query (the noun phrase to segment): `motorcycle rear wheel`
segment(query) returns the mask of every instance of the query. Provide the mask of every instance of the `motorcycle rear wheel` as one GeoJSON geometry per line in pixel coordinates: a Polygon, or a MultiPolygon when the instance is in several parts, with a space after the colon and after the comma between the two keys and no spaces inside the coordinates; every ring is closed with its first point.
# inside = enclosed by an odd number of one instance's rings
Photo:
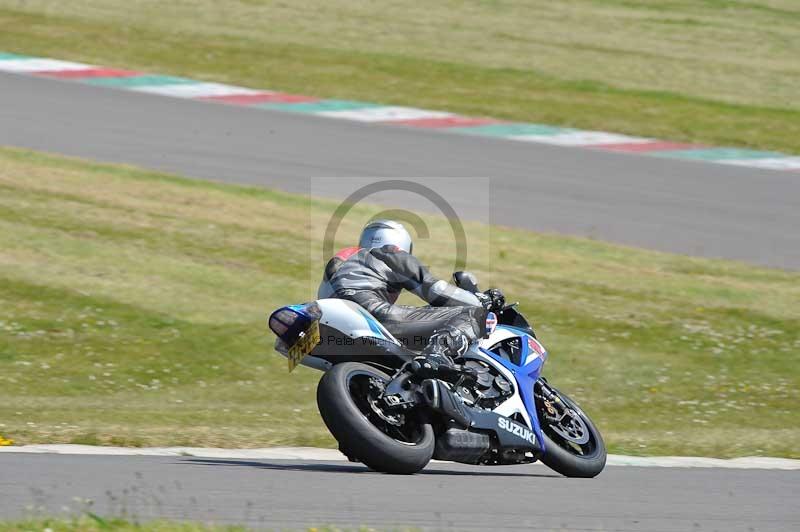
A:
{"type": "Polygon", "coordinates": [[[586,436],[586,442],[582,444],[577,444],[569,439],[570,435],[565,427],[551,426],[540,411],[539,415],[545,447],[545,452],[540,459],[545,465],[567,477],[592,478],[598,475],[605,467],[607,456],[606,447],[598,429],[591,420],[572,399],[557,390],[553,389],[564,404],[576,413],[579,419],[578,434],[586,436]]]}
{"type": "Polygon", "coordinates": [[[433,456],[435,445],[435,436],[433,427],[412,413],[400,415],[384,412],[376,398],[375,383],[389,383],[390,377],[378,369],[362,363],[349,362],[335,365],[320,380],[317,390],[317,401],[320,414],[329,430],[349,456],[356,458],[372,469],[377,471],[395,474],[413,474],[424,468],[433,456]]]}

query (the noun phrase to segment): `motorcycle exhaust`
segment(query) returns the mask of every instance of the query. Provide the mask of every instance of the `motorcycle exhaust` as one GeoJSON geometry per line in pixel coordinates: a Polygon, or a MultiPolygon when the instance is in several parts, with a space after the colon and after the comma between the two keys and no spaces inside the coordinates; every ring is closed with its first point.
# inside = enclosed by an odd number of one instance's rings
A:
{"type": "MultiPolygon", "coordinates": [[[[495,437],[498,451],[530,452],[536,454],[541,453],[542,446],[530,428],[509,418],[490,411],[470,407],[442,381],[431,379],[421,382],[423,398],[431,410],[438,412],[455,424],[460,431],[487,437],[492,433],[495,437]]],[[[483,439],[466,442],[465,436],[453,434],[453,441],[456,446],[463,445],[477,445],[483,448],[483,439]]]]}
{"type": "Polygon", "coordinates": [[[440,413],[451,419],[457,424],[464,428],[469,428],[471,425],[471,417],[460,397],[453,393],[442,381],[431,379],[427,379],[421,383],[423,395],[428,405],[431,409],[440,413]]]}

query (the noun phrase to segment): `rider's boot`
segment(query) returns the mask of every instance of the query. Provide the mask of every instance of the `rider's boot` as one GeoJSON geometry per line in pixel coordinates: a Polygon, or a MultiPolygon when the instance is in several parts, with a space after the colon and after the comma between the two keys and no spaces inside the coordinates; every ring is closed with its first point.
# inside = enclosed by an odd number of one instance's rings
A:
{"type": "Polygon", "coordinates": [[[457,327],[447,326],[433,332],[426,347],[421,351],[421,356],[415,358],[410,367],[411,371],[419,378],[442,378],[446,380],[457,380],[462,374],[461,368],[455,364],[453,359],[460,357],[467,351],[470,341],[467,335],[457,327]]]}

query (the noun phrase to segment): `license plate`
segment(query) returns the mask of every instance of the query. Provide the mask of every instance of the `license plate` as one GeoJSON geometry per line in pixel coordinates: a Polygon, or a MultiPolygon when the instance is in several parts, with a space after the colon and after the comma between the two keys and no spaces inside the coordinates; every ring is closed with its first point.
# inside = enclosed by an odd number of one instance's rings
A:
{"type": "Polygon", "coordinates": [[[288,349],[288,369],[290,373],[301,362],[303,358],[311,352],[321,340],[319,326],[319,322],[315,320],[300,336],[296,342],[288,349]]]}

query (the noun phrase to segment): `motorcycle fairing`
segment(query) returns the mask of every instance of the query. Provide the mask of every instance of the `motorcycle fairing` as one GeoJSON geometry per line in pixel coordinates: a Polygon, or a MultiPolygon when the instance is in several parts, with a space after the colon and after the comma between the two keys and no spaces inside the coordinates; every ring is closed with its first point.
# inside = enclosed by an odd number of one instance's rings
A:
{"type": "Polygon", "coordinates": [[[319,324],[321,340],[315,348],[300,360],[299,364],[326,372],[336,361],[358,360],[350,356],[354,353],[368,357],[381,357],[386,366],[398,365],[385,358],[386,353],[397,359],[405,354],[399,341],[379,322],[361,306],[351,301],[333,298],[317,300],[311,303],[285,306],[274,312],[270,318],[270,326],[278,337],[275,346],[276,351],[288,357],[290,349],[296,339],[294,329],[282,335],[282,325],[278,323],[278,331],[273,326],[273,317],[283,318],[287,315],[298,315],[297,320],[302,323],[295,327],[300,330],[309,325],[311,320],[317,320],[319,324]]]}
{"type": "Polygon", "coordinates": [[[375,318],[361,306],[354,302],[347,300],[331,298],[317,300],[316,303],[322,310],[321,324],[325,325],[351,338],[359,338],[366,337],[401,345],[390,332],[375,318]]]}
{"type": "Polygon", "coordinates": [[[287,347],[291,347],[297,342],[301,335],[314,321],[318,321],[322,314],[320,307],[314,302],[282,307],[272,313],[268,321],[269,327],[287,347]]]}
{"type": "MultiPolygon", "coordinates": [[[[280,339],[275,349],[286,356],[288,341],[297,340],[296,335],[313,320],[319,320],[323,330],[323,341],[299,363],[325,372],[332,366],[332,361],[323,359],[326,355],[337,356],[337,346],[326,339],[326,331],[354,339],[374,340],[384,345],[402,346],[378,321],[359,305],[351,301],[339,299],[321,299],[314,302],[301,305],[290,305],[277,310],[270,318],[270,326],[280,339]],[[296,320],[277,320],[287,326],[283,334],[273,327],[273,318],[284,318],[288,316],[282,311],[289,311],[288,315],[296,315],[296,320]]],[[[540,374],[547,353],[538,341],[526,329],[509,325],[498,325],[488,339],[484,339],[470,349],[464,357],[480,360],[494,367],[503,374],[505,378],[515,386],[515,393],[492,411],[511,419],[518,413],[534,433],[540,447],[544,451],[544,443],[538,419],[534,397],[534,385],[540,374]],[[499,342],[511,338],[518,338],[520,343],[519,365],[487,349],[499,342]]]]}
{"type": "Polygon", "coordinates": [[[280,344],[288,359],[288,368],[290,372],[311,352],[315,349],[321,340],[319,322],[322,312],[317,304],[315,302],[296,305],[292,305],[280,308],[271,315],[268,321],[269,326],[278,337],[276,347],[280,344]]]}
{"type": "Polygon", "coordinates": [[[545,446],[540,427],[534,396],[534,385],[540,375],[547,353],[538,341],[523,329],[505,325],[498,325],[497,330],[488,340],[482,341],[477,349],[471,351],[470,354],[483,355],[474,357],[483,360],[503,372],[504,376],[516,385],[515,393],[493,411],[509,418],[518,413],[533,431],[543,451],[545,446]],[[521,364],[517,364],[491,351],[484,346],[496,345],[497,342],[512,337],[519,337],[521,351],[520,356],[521,364]],[[543,354],[536,351],[535,346],[540,347],[543,354]],[[537,343],[532,346],[528,339],[537,343]]]}

